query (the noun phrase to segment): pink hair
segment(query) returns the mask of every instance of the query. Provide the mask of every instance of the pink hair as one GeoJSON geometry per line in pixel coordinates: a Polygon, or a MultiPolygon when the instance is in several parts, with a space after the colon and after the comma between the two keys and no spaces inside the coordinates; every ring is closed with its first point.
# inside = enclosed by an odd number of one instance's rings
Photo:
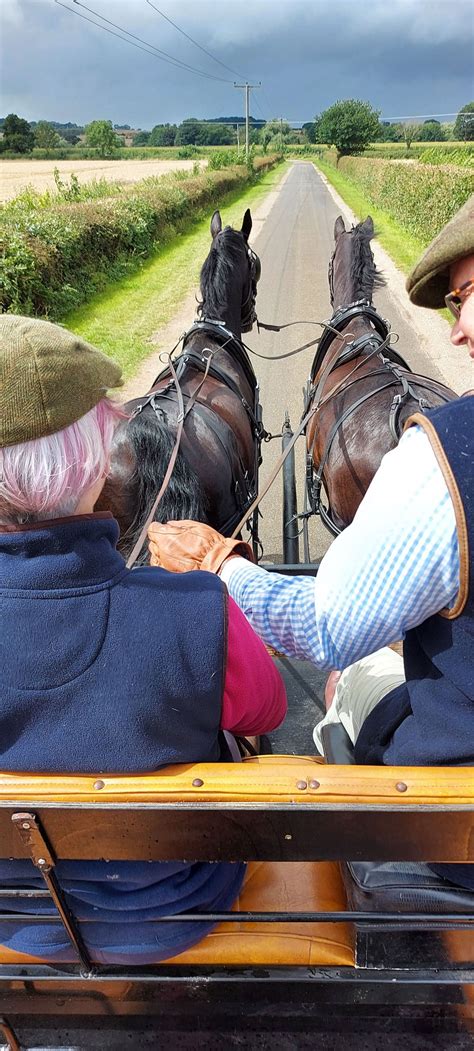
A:
{"type": "Polygon", "coordinates": [[[72,515],[84,495],[107,473],[114,430],[119,420],[125,417],[124,408],[104,397],[96,406],[78,420],[64,429],[48,436],[0,449],[0,525],[8,526],[72,515]]]}

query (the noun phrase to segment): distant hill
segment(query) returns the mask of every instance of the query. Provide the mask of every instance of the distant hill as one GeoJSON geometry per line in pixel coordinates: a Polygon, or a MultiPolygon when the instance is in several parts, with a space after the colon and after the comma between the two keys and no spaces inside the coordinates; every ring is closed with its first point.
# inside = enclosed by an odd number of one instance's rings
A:
{"type": "MultiPolygon", "coordinates": [[[[241,115],[236,116],[225,116],[210,118],[202,118],[203,122],[208,123],[222,123],[245,124],[245,117],[241,115]]],[[[249,114],[249,123],[250,123],[256,126],[262,126],[267,122],[263,119],[259,118],[255,118],[249,114]]]]}

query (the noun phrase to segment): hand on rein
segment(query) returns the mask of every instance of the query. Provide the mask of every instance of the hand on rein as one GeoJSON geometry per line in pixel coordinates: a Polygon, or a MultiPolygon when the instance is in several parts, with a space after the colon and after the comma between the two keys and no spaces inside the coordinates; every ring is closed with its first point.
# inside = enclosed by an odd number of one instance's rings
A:
{"type": "Polygon", "coordinates": [[[152,522],[148,531],[150,558],[151,565],[161,567],[169,571],[182,573],[197,570],[202,570],[218,573],[226,560],[230,557],[239,555],[253,562],[254,558],[250,545],[243,541],[226,538],[211,527],[202,523],[189,520],[173,521],[163,524],[152,522]]]}

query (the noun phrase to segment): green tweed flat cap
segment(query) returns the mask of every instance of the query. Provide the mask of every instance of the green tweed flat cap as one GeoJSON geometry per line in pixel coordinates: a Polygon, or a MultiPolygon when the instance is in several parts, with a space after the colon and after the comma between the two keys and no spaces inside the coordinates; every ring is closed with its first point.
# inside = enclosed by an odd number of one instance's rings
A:
{"type": "Polygon", "coordinates": [[[449,274],[451,266],[457,261],[474,253],[474,193],[434,239],[408,277],[406,285],[410,300],[417,305],[437,309],[444,306],[444,299],[450,290],[449,274]]]}
{"type": "Polygon", "coordinates": [[[121,385],[121,369],[118,364],[90,344],[58,325],[43,320],[4,313],[0,318],[0,448],[46,436],[61,430],[82,417],[104,397],[109,389],[121,385]]]}

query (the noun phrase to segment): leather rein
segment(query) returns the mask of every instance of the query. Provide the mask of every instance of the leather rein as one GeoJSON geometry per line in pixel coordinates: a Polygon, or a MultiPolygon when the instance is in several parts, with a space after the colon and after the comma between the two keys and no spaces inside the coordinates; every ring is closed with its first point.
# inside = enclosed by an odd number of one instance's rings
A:
{"type": "Polygon", "coordinates": [[[173,472],[181,442],[185,422],[195,405],[208,375],[222,383],[238,397],[248,417],[254,437],[258,443],[264,438],[266,433],[255,406],[251,406],[240,390],[236,382],[214,362],[215,356],[224,349],[232,349],[234,357],[242,369],[252,389],[258,391],[256,378],[244,344],[220,320],[204,317],[196,320],[190,329],[182,335],[171,352],[160,357],[165,367],[155,381],[154,387],[161,376],[169,371],[171,375],[169,383],[159,390],[154,389],[142,399],[132,415],[138,415],[149,404],[156,413],[160,412],[159,400],[167,398],[173,388],[176,392],[178,405],[177,427],[174,447],[159,491],[126,563],[127,568],[132,568],[142,550],[150,524],[153,520],[158,506],[166,490],[173,472]],[[185,407],[181,381],[188,364],[199,370],[202,374],[185,407]],[[205,347],[200,352],[186,348],[191,336],[199,332],[208,334],[219,341],[215,348],[205,347]],[[173,364],[172,356],[182,343],[183,352],[173,364]]]}

